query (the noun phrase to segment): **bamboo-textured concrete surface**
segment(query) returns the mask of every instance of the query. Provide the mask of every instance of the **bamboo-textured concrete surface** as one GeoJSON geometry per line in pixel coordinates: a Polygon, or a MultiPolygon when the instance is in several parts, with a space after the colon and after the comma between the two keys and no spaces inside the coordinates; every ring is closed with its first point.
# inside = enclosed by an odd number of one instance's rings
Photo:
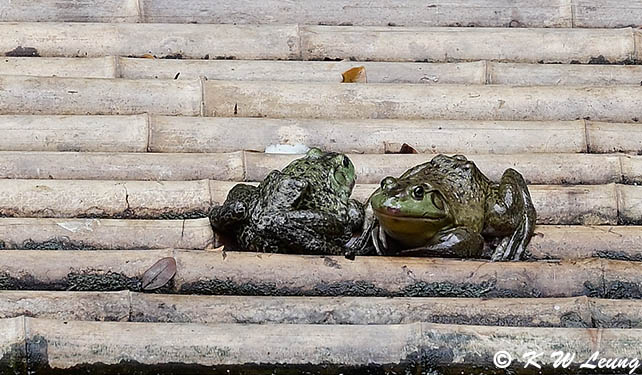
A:
{"type": "Polygon", "coordinates": [[[116,292],[8,291],[0,291],[0,318],[11,318],[26,315],[38,318],[66,320],[228,324],[242,323],[247,324],[402,324],[421,322],[499,326],[613,328],[635,328],[640,326],[642,319],[639,307],[642,302],[638,300],[623,301],[583,297],[553,298],[504,298],[348,297],[203,296],[197,295],[151,294],[124,290],[116,292]],[[626,310],[620,312],[616,310],[618,305],[627,306],[626,310]]]}
{"type": "Polygon", "coordinates": [[[173,0],[111,0],[98,3],[82,3],[71,6],[39,0],[17,3],[0,3],[1,22],[30,21],[49,22],[54,21],[91,22],[220,23],[251,24],[285,24],[292,23],[338,25],[457,26],[498,27],[579,27],[612,28],[642,25],[640,14],[640,5],[635,2],[625,3],[615,1],[581,0],[497,1],[489,1],[482,5],[463,1],[434,1],[428,6],[417,0],[394,4],[381,0],[366,2],[344,0],[320,3],[310,0],[285,3],[276,0],[257,2],[245,0],[233,4],[200,0],[181,1],[173,0]]]}
{"type": "Polygon", "coordinates": [[[96,251],[74,250],[2,250],[0,259],[3,289],[100,291],[129,290],[142,291],[142,274],[162,257],[173,257],[177,262],[177,270],[172,282],[159,289],[166,293],[222,295],[323,296],[395,296],[418,297],[565,297],[584,296],[619,299],[642,298],[641,262],[593,258],[544,262],[496,262],[423,258],[361,256],[352,261],[340,256],[312,256],[234,252],[214,252],[175,250],[122,251],[118,250],[96,251]]]}
{"type": "MultiPolygon", "coordinates": [[[[26,218],[0,218],[0,229],[1,247],[5,249],[94,250],[100,249],[111,250],[139,250],[172,248],[195,249],[211,249],[216,241],[208,219],[158,220],[120,219],[26,218]]],[[[595,257],[628,260],[642,260],[642,248],[638,245],[642,239],[642,228],[634,225],[618,226],[538,225],[525,256],[525,260],[572,259],[595,257]]]]}
{"type": "Polygon", "coordinates": [[[486,86],[444,85],[361,84],[349,85],[325,83],[257,82],[239,81],[205,81],[204,86],[204,107],[206,116],[232,116],[288,118],[361,119],[434,119],[481,120],[573,120],[587,118],[599,121],[634,122],[640,118],[639,108],[642,104],[642,88],[630,86],[577,87],[573,86],[541,86],[535,87],[490,85],[486,86]]]}
{"type": "Polygon", "coordinates": [[[336,83],[271,82],[186,80],[136,80],[57,77],[0,76],[0,114],[138,114],[144,112],[163,115],[199,115],[201,111],[208,116],[224,117],[243,116],[248,117],[350,119],[521,120],[546,120],[550,121],[587,119],[616,122],[637,122],[640,116],[636,110],[642,101],[642,88],[633,86],[545,86],[531,87],[496,85],[478,86],[456,85],[364,84],[347,85],[336,83]]]}
{"type": "MultiPolygon", "coordinates": [[[[18,217],[85,217],[108,218],[179,218],[204,217],[212,204],[221,204],[235,183],[230,181],[199,180],[195,181],[109,181],[87,180],[0,180],[0,212],[3,216],[18,217]]],[[[532,185],[529,189],[538,213],[538,224],[615,224],[619,221],[635,223],[640,221],[640,196],[642,189],[638,186],[606,184],[569,186],[547,185],[532,185]]],[[[373,184],[357,184],[352,197],[364,202],[379,185],[373,184]]]]}
{"type": "MultiPolygon", "coordinates": [[[[269,372],[278,369],[317,372],[321,370],[335,372],[344,371],[365,372],[384,367],[396,372],[418,372],[437,369],[448,374],[460,373],[463,369],[492,367],[493,354],[509,347],[517,358],[512,368],[522,368],[526,362],[521,353],[534,346],[548,354],[558,350],[577,354],[568,365],[574,371],[596,351],[606,358],[635,358],[641,355],[638,343],[642,334],[638,329],[623,330],[611,329],[494,327],[423,323],[413,323],[397,325],[293,325],[193,324],[63,321],[21,317],[0,320],[3,334],[0,338],[0,350],[7,361],[2,362],[3,370],[21,373],[58,371],[116,373],[134,369],[164,373],[182,371],[198,374],[206,374],[216,370],[233,373],[251,371],[269,372]],[[466,356],[453,353],[471,353],[466,356]],[[173,334],[168,339],[167,330],[173,334]]],[[[542,356],[539,361],[545,373],[554,373],[554,357],[542,356]]]]}
{"type": "Polygon", "coordinates": [[[361,119],[350,120],[238,118],[133,115],[127,116],[0,115],[0,130],[7,136],[0,139],[0,151],[61,151],[126,152],[213,153],[246,150],[263,152],[267,146],[282,144],[293,145],[300,144],[345,153],[371,153],[398,152],[404,142],[422,153],[502,154],[529,153],[610,153],[617,152],[642,153],[642,131],[636,123],[611,123],[581,120],[573,121],[518,121],[361,119]]]}
{"type": "Polygon", "coordinates": [[[434,85],[439,84],[492,84],[537,86],[574,85],[580,86],[639,85],[642,80],[642,67],[637,65],[555,64],[507,63],[482,60],[478,61],[454,63],[338,61],[216,60],[189,59],[130,58],[113,56],[94,58],[6,57],[0,60],[0,74],[9,75],[48,76],[88,78],[163,79],[197,79],[202,77],[212,80],[278,81],[303,82],[342,82],[342,73],[351,68],[362,66],[366,70],[367,83],[404,83],[434,85]]]}
{"type": "Polygon", "coordinates": [[[81,219],[65,218],[61,219],[43,218],[0,218],[0,238],[3,249],[77,249],[84,250],[107,249],[159,249],[168,248],[205,249],[211,247],[214,240],[212,230],[208,219],[170,220],[89,219],[81,219]]]}
{"type": "MultiPolygon", "coordinates": [[[[183,180],[262,181],[272,169],[281,169],[293,160],[303,155],[270,154],[247,152],[221,153],[125,153],[53,152],[0,152],[0,159],[4,161],[0,168],[0,178],[21,179],[138,180],[170,181],[183,180]]],[[[493,181],[499,181],[506,168],[513,168],[522,174],[529,184],[588,184],[629,183],[642,180],[642,157],[638,156],[611,154],[575,154],[531,153],[532,154],[468,155],[469,159],[475,162],[482,172],[493,181]]],[[[354,164],[359,183],[377,184],[387,176],[398,176],[411,167],[430,161],[436,154],[401,154],[395,155],[373,154],[347,154],[354,164]]]]}
{"type": "Polygon", "coordinates": [[[5,36],[0,42],[0,54],[11,56],[22,55],[56,57],[142,56],[147,54],[191,58],[280,59],[322,60],[327,59],[346,59],[384,61],[454,61],[491,60],[521,62],[588,62],[597,57],[610,62],[624,62],[637,58],[640,54],[636,33],[632,28],[612,29],[522,28],[392,27],[368,26],[317,26],[277,25],[102,23],[25,23],[0,23],[0,34],[5,36]]]}

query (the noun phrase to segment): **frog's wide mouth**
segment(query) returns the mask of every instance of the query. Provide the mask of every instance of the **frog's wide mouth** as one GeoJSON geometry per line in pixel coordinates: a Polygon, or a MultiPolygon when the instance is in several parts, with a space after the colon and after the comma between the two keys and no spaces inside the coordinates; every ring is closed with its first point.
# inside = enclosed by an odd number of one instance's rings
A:
{"type": "Polygon", "coordinates": [[[447,217],[447,213],[445,212],[434,213],[430,215],[426,214],[421,216],[416,216],[408,215],[400,210],[392,208],[386,208],[382,209],[373,207],[376,216],[398,220],[418,221],[439,220],[443,219],[447,217]]]}

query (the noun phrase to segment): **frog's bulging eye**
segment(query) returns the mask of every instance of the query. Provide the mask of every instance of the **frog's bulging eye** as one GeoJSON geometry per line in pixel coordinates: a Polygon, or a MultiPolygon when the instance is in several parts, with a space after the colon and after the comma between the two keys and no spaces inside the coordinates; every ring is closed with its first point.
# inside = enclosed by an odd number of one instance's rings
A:
{"type": "Polygon", "coordinates": [[[389,177],[391,176],[384,178],[381,182],[381,188],[385,190],[388,188],[393,188],[396,184],[396,179],[393,177],[389,177]]]}
{"type": "Polygon", "coordinates": [[[417,200],[422,200],[424,196],[425,192],[424,187],[420,185],[413,188],[412,193],[413,198],[417,200]]]}
{"type": "Polygon", "coordinates": [[[435,207],[441,210],[443,210],[445,206],[442,198],[438,192],[433,192],[431,196],[432,202],[435,207]]]}
{"type": "Polygon", "coordinates": [[[347,168],[350,166],[350,160],[346,157],[344,155],[343,159],[343,163],[342,161],[344,167],[347,168]]]}

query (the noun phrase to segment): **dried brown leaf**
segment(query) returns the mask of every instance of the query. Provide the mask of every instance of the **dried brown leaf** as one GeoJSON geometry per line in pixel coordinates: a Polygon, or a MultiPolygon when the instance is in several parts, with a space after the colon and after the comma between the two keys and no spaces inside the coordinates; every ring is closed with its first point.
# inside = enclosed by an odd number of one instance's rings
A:
{"type": "Polygon", "coordinates": [[[144,272],[142,279],[142,290],[154,290],[162,287],[168,283],[174,276],[176,272],[176,260],[172,257],[165,257],[158,261],[147,270],[144,272]]]}
{"type": "Polygon", "coordinates": [[[348,70],[341,74],[343,78],[342,83],[366,83],[367,81],[366,71],[364,65],[359,67],[355,67],[348,70]]]}

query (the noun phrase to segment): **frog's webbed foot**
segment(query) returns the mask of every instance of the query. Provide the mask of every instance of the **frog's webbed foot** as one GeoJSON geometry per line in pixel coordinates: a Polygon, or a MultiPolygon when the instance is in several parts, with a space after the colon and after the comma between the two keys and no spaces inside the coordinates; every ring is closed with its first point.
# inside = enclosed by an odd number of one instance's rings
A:
{"type": "Polygon", "coordinates": [[[465,227],[456,227],[437,233],[424,247],[402,250],[398,255],[407,256],[442,257],[469,258],[479,258],[483,250],[484,240],[480,234],[465,227]]]}
{"type": "MultiPolygon", "coordinates": [[[[491,257],[491,261],[517,261],[522,259],[534,231],[536,216],[536,212],[529,193],[526,183],[521,175],[513,169],[508,169],[502,177],[499,188],[499,197],[503,203],[502,212],[494,212],[494,217],[497,218],[504,216],[505,222],[511,224],[512,233],[503,238],[495,250],[491,257]]],[[[500,233],[502,225],[497,224],[496,228],[500,233]]]]}

